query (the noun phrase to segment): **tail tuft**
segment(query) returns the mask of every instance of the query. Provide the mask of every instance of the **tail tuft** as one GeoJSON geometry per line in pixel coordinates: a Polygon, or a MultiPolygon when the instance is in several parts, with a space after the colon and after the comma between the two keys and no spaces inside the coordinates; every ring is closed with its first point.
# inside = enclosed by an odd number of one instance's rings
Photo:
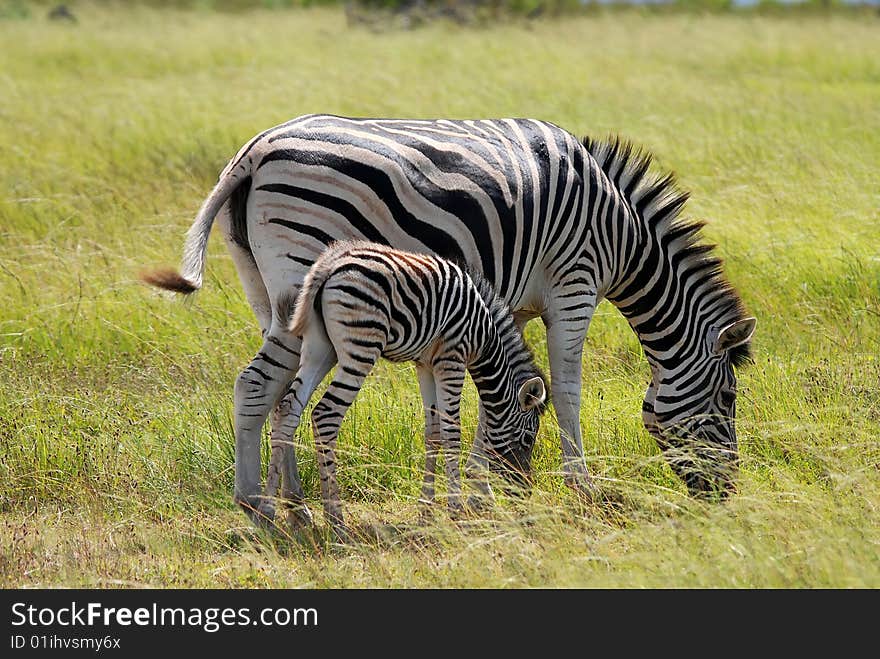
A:
{"type": "Polygon", "coordinates": [[[295,313],[297,296],[288,291],[280,293],[276,306],[276,316],[282,325],[289,328],[295,313]]]}
{"type": "Polygon", "coordinates": [[[303,336],[309,323],[309,319],[313,311],[313,307],[315,299],[314,292],[310,289],[304,288],[298,297],[294,308],[290,311],[288,328],[291,333],[297,336],[303,336]]]}
{"type": "Polygon", "coordinates": [[[147,271],[140,273],[140,279],[146,283],[156,287],[182,294],[191,294],[200,288],[184,277],[178,272],[170,268],[147,271]]]}

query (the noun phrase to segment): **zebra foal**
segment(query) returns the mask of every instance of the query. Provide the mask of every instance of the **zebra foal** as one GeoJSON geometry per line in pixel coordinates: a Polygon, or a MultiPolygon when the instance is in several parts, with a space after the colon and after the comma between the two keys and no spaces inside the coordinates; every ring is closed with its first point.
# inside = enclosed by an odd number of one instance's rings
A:
{"type": "MultiPolygon", "coordinates": [[[[337,365],[333,379],[312,412],[311,418],[318,460],[324,515],[340,538],[346,534],[336,475],[336,439],[344,416],[380,355],[395,362],[415,361],[425,415],[426,460],[421,500],[433,502],[436,464],[441,448],[445,457],[449,508],[454,514],[462,510],[459,458],[460,442],[460,399],[466,371],[472,376],[483,406],[485,460],[489,466],[520,486],[527,483],[536,434],[547,397],[545,384],[507,306],[499,299],[485,280],[440,257],[397,250],[365,241],[339,241],[327,249],[310,268],[292,311],[279,309],[278,316],[286,319],[289,334],[303,338],[299,366],[286,397],[291,405],[273,429],[271,462],[265,490],[256,512],[261,518],[274,518],[281,463],[296,464],[291,441],[305,407],[323,378],[337,365]]],[[[292,526],[304,521],[302,491],[286,494],[296,506],[292,526]]]]}

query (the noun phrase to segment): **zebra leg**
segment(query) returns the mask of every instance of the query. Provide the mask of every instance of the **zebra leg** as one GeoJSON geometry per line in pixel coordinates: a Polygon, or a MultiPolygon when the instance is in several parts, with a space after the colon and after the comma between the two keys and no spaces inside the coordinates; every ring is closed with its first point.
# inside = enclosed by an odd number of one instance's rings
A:
{"type": "MultiPolygon", "coordinates": [[[[263,336],[269,331],[272,320],[271,304],[267,290],[251,251],[240,246],[233,234],[230,204],[226,203],[216,219],[222,229],[228,251],[232,259],[247,300],[256,318],[263,336]]],[[[296,465],[296,457],[291,443],[288,452],[273,444],[264,496],[258,508],[259,513],[269,519],[274,519],[274,499],[282,470],[288,473],[286,487],[301,494],[302,490],[296,465]],[[291,486],[291,473],[294,480],[291,486]]],[[[286,415],[290,413],[291,403],[285,398],[274,410],[272,419],[273,437],[278,426],[282,424],[286,415]]],[[[297,371],[299,364],[298,356],[300,347],[300,339],[293,339],[285,346],[277,346],[289,349],[293,358],[290,365],[291,371],[297,371]]]]}
{"type": "Polygon", "coordinates": [[[442,370],[435,368],[434,372],[436,385],[440,427],[443,449],[445,455],[448,490],[448,507],[452,516],[457,517],[463,510],[461,495],[460,470],[460,403],[465,374],[464,361],[451,361],[448,357],[443,360],[442,370]]]}
{"type": "MultiPolygon", "coordinates": [[[[282,475],[288,471],[287,464],[290,455],[293,461],[295,481],[289,484],[290,476],[285,476],[285,492],[290,489],[302,491],[296,464],[295,450],[292,441],[293,430],[289,431],[291,440],[284,440],[285,433],[280,429],[288,419],[293,409],[291,396],[292,382],[287,388],[287,392],[274,409],[271,422],[271,431],[270,441],[271,451],[263,497],[258,510],[263,516],[274,520],[275,512],[275,498],[282,480],[282,475]]],[[[288,348],[292,354],[300,354],[301,341],[297,338],[288,348]]],[[[293,370],[297,371],[301,362],[298,357],[292,366],[293,370]]]]}
{"type": "Polygon", "coordinates": [[[302,343],[302,356],[299,368],[286,394],[276,409],[271,439],[272,455],[262,506],[270,507],[274,515],[274,499],[278,489],[281,469],[284,475],[284,489],[282,495],[288,506],[288,524],[293,531],[312,524],[312,516],[305,503],[305,497],[299,474],[293,438],[296,430],[300,423],[302,413],[314,392],[336,362],[335,351],[323,331],[318,329],[306,334],[302,343]]]}
{"type": "Polygon", "coordinates": [[[313,525],[313,518],[305,502],[305,495],[299,473],[297,459],[293,439],[293,432],[286,443],[283,456],[284,484],[282,495],[287,507],[287,523],[292,532],[313,525]]]}
{"type": "Polygon", "coordinates": [[[654,373],[652,373],[652,379],[647,388],[642,408],[642,419],[645,428],[662,446],[663,438],[660,427],[658,423],[654,409],[654,404],[656,399],[658,387],[654,373]]]}
{"type": "Polygon", "coordinates": [[[296,339],[273,323],[258,354],[236,379],[234,401],[235,449],[235,480],[234,501],[244,509],[254,522],[260,523],[263,519],[259,509],[262,498],[260,494],[260,482],[261,462],[260,447],[262,427],[269,413],[274,407],[289,380],[292,368],[297,362],[299,354],[289,346],[296,339]]]}
{"type": "MultiPolygon", "coordinates": [[[[379,357],[381,351],[378,347],[360,348],[357,355],[338,354],[339,365],[327,390],[314,408],[312,414],[312,424],[319,467],[321,490],[325,516],[340,541],[345,542],[348,538],[348,532],[344,520],[336,475],[336,460],[335,449],[339,428],[346,413],[360,389],[366,377],[379,357]]],[[[371,343],[359,337],[358,344],[371,343]]]]}
{"type": "Polygon", "coordinates": [[[494,494],[488,479],[489,469],[489,456],[486,450],[484,435],[485,423],[485,414],[481,400],[478,404],[478,422],[476,435],[466,463],[465,472],[469,485],[478,491],[474,494],[470,495],[467,501],[467,507],[472,510],[477,511],[484,509],[494,501],[494,494]]]}
{"type": "Polygon", "coordinates": [[[260,514],[268,519],[274,519],[276,510],[275,498],[281,483],[281,478],[284,467],[284,457],[285,443],[279,431],[284,419],[290,414],[290,404],[288,399],[290,388],[275,408],[272,417],[270,443],[271,448],[269,464],[267,468],[267,474],[262,497],[258,510],[260,514]]]}
{"type": "Polygon", "coordinates": [[[443,458],[440,452],[441,442],[440,423],[437,405],[437,396],[433,370],[428,366],[421,364],[416,365],[425,416],[425,444],[426,450],[425,469],[420,501],[422,505],[422,515],[426,515],[435,500],[435,476],[438,457],[443,458]]]}
{"type": "Polygon", "coordinates": [[[571,310],[564,314],[550,310],[543,317],[547,330],[547,340],[551,377],[552,400],[558,419],[563,462],[563,476],[567,485],[589,497],[595,486],[586,469],[582,444],[580,422],[582,359],[583,346],[596,303],[596,295],[564,298],[567,308],[576,310],[577,315],[573,316],[571,310]]]}

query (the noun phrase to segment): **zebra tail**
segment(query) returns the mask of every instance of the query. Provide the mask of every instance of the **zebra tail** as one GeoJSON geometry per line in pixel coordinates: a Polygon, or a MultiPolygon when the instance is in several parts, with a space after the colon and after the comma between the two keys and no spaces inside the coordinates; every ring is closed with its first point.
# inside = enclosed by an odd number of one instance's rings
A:
{"type": "Polygon", "coordinates": [[[321,296],[326,281],[334,271],[328,267],[320,267],[324,265],[319,261],[312,268],[307,275],[289,319],[289,331],[296,336],[303,336],[313,319],[323,324],[321,305],[321,296]]]}
{"type": "Polygon", "coordinates": [[[169,268],[150,271],[141,273],[140,278],[148,284],[179,293],[190,294],[202,287],[209,235],[216,217],[222,207],[238,187],[250,179],[252,166],[250,158],[241,158],[236,162],[230,163],[222,173],[220,179],[202,205],[186,236],[181,272],[169,268]]]}

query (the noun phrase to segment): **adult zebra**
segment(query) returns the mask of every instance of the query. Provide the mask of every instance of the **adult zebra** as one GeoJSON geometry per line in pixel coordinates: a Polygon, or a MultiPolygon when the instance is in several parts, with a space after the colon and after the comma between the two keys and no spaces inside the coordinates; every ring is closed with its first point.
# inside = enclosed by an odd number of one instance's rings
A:
{"type": "MultiPolygon", "coordinates": [[[[187,237],[182,272],[158,271],[144,278],[156,285],[188,294],[201,286],[209,232],[218,215],[241,281],[264,334],[263,347],[235,381],[236,500],[246,508],[259,505],[260,433],[266,414],[247,412],[262,394],[244,394],[255,386],[266,392],[273,379],[289,380],[299,361],[300,339],[287,332],[280,309],[322,251],[336,239],[365,239],[410,251],[434,253],[466,264],[483,275],[514,312],[519,325],[539,315],[546,326],[553,402],[558,416],[565,480],[571,486],[588,490],[592,485],[584,463],[579,418],[583,343],[596,305],[604,296],[619,308],[641,340],[652,373],[643,408],[643,420],[692,494],[732,489],[737,462],[734,367],[746,359],[756,319],[746,316],[740,299],[722,275],[720,261],[697,239],[701,224],[677,219],[688,195],[677,190],[672,177],[654,178],[648,175],[651,157],[619,141],[580,140],[554,124],[531,119],[459,120],[356,119],[308,114],[258,134],[230,161],[196,217],[187,237]]],[[[471,467],[480,464],[477,451],[471,453],[471,467]]]]}

